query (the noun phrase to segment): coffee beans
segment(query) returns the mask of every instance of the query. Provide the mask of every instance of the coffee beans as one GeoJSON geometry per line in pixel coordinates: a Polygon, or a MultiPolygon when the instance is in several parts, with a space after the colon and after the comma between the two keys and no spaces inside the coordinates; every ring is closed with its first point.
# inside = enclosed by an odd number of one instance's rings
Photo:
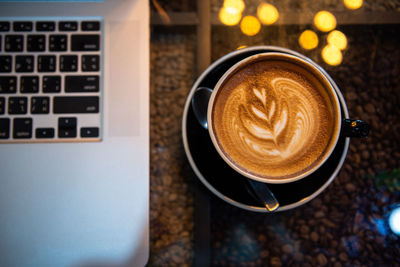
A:
{"type": "Polygon", "coordinates": [[[193,259],[193,203],[192,185],[196,178],[187,163],[183,150],[181,135],[181,117],[186,96],[194,78],[194,53],[195,43],[192,35],[168,34],[158,34],[152,39],[151,54],[151,84],[150,109],[151,113],[150,124],[150,165],[151,183],[150,188],[151,192],[150,203],[150,255],[149,266],[189,266],[193,259]]]}
{"type": "Polygon", "coordinates": [[[328,261],[325,255],[321,253],[317,255],[317,261],[319,266],[323,266],[327,265],[328,261]]]}
{"type": "Polygon", "coordinates": [[[317,232],[311,232],[310,237],[313,242],[318,242],[319,238],[319,236],[317,232]]]}

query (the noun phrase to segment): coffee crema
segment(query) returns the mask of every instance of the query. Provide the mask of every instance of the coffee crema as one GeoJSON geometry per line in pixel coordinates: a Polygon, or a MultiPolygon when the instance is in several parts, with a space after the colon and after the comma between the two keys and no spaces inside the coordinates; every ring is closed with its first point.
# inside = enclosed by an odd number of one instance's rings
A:
{"type": "Polygon", "coordinates": [[[274,59],[252,62],[238,70],[223,82],[215,97],[212,113],[212,126],[216,140],[223,153],[236,166],[246,172],[261,177],[271,179],[279,179],[295,177],[310,169],[321,161],[331,142],[332,137],[337,130],[332,101],[322,83],[312,73],[292,62],[274,59]]]}

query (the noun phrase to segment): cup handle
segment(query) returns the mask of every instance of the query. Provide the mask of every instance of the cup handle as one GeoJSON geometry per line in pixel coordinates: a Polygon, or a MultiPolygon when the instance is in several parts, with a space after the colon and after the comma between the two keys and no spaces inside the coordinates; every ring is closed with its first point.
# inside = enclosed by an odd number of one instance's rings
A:
{"type": "Polygon", "coordinates": [[[364,137],[368,137],[370,128],[367,122],[366,122],[362,120],[348,119],[344,119],[342,123],[341,135],[345,136],[346,137],[357,137],[359,138],[364,137]]]}

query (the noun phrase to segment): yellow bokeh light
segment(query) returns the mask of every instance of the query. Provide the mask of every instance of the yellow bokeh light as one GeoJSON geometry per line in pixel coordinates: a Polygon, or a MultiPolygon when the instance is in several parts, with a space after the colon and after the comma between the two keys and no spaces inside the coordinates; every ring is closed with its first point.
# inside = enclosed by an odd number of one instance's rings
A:
{"type": "Polygon", "coordinates": [[[345,6],[349,9],[357,9],[361,7],[363,3],[363,0],[344,0],[344,2],[345,6]]]}
{"type": "Polygon", "coordinates": [[[247,45],[242,45],[238,47],[235,49],[239,50],[247,47],[247,45]]]}
{"type": "Polygon", "coordinates": [[[317,34],[313,31],[309,30],[305,30],[300,36],[298,41],[299,41],[300,46],[307,50],[313,49],[317,47],[319,42],[319,40],[317,34]]]}
{"type": "Polygon", "coordinates": [[[277,9],[273,5],[265,3],[262,3],[258,6],[257,11],[257,15],[262,24],[269,25],[274,23],[278,20],[279,16],[279,13],[277,9]]]}
{"type": "Polygon", "coordinates": [[[221,9],[220,8],[219,17],[220,21],[224,24],[230,26],[232,26],[238,24],[241,18],[241,13],[238,9],[231,7],[225,8],[225,7],[221,9]]]}
{"type": "Polygon", "coordinates": [[[343,57],[341,52],[336,46],[329,44],[323,48],[323,49],[321,53],[323,60],[328,64],[334,66],[339,65],[342,61],[343,57]]]}
{"type": "Polygon", "coordinates": [[[326,32],[328,32],[336,28],[336,20],[335,16],[331,13],[327,11],[319,11],[314,17],[314,23],[317,28],[321,31],[326,32]]]}
{"type": "Polygon", "coordinates": [[[245,16],[242,20],[240,25],[241,31],[245,34],[249,36],[251,36],[255,35],[260,31],[261,25],[257,18],[253,16],[245,16]]]}
{"type": "Polygon", "coordinates": [[[223,8],[233,8],[237,9],[241,14],[245,8],[245,4],[243,0],[224,0],[223,8]]]}
{"type": "Polygon", "coordinates": [[[343,50],[347,47],[347,39],[345,34],[337,30],[334,30],[328,34],[327,39],[328,44],[330,44],[336,46],[338,49],[343,50]]]}

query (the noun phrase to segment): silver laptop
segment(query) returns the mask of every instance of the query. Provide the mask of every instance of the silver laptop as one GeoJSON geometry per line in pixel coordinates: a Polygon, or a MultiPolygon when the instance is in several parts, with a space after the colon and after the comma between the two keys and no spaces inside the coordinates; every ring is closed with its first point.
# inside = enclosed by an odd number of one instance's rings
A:
{"type": "Polygon", "coordinates": [[[149,208],[149,8],[148,0],[61,1],[0,1],[0,266],[145,266],[149,252],[148,216],[149,208]]]}

